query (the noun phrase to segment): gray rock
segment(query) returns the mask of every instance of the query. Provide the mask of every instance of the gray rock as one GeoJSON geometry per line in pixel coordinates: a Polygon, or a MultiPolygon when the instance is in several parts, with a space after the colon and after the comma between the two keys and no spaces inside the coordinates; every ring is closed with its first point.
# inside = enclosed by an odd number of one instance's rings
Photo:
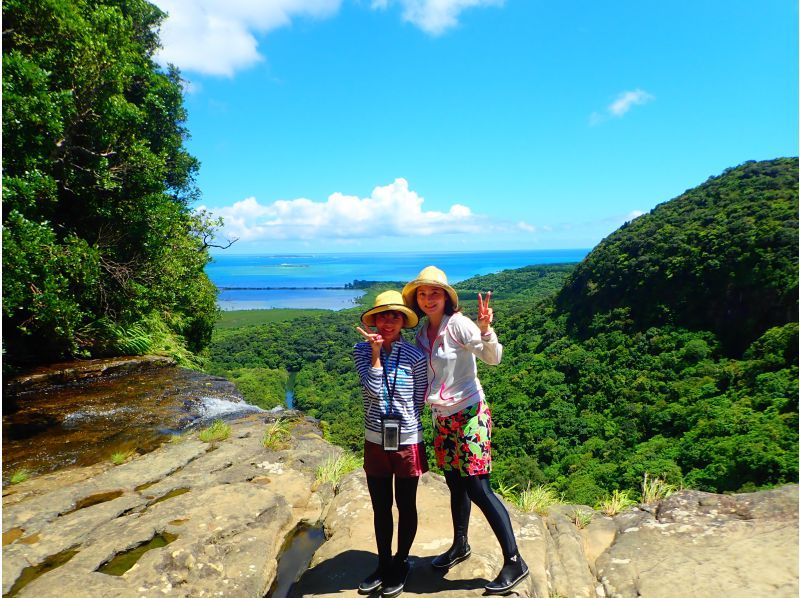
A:
{"type": "MultiPolygon", "coordinates": [[[[357,585],[376,565],[372,512],[363,469],[351,473],[336,487],[315,483],[316,468],[341,451],[323,440],[315,423],[299,416],[288,447],[276,451],[264,449],[260,441],[271,416],[263,414],[233,423],[229,439],[210,445],[188,437],[116,467],[106,464],[61,471],[25,481],[3,498],[3,594],[8,593],[21,576],[57,557],[72,557],[19,590],[19,596],[193,596],[263,597],[275,578],[281,546],[299,522],[324,521],[327,540],[315,553],[310,567],[290,593],[295,596],[356,596],[357,585]],[[115,577],[100,570],[116,556],[160,536],[172,542],[145,553],[126,573],[115,577]]],[[[632,509],[611,518],[577,505],[553,505],[545,517],[508,507],[520,550],[530,568],[530,576],[513,591],[513,596],[558,597],[781,597],[798,596],[798,486],[792,485],[765,492],[727,496],[684,490],[655,505],[632,509]],[[594,513],[591,522],[581,529],[574,523],[576,509],[594,513]]],[[[419,529],[412,551],[413,570],[404,594],[451,596],[481,596],[486,582],[494,578],[503,563],[499,545],[479,509],[473,509],[470,526],[471,557],[443,575],[430,568],[430,560],[449,546],[452,539],[448,489],[440,475],[424,474],[418,490],[419,529]]]]}
{"type": "Polygon", "coordinates": [[[31,581],[18,592],[22,596],[148,596],[165,594],[179,596],[264,596],[275,576],[277,559],[285,537],[302,521],[317,522],[323,515],[324,501],[313,491],[316,466],[338,450],[323,441],[315,428],[299,419],[288,448],[271,452],[260,445],[265,424],[256,416],[233,424],[232,437],[213,446],[190,438],[161,448],[118,467],[93,468],[93,475],[87,478],[68,472],[48,475],[46,484],[36,479],[24,482],[3,510],[4,545],[3,550],[3,594],[8,593],[26,568],[35,567],[70,548],[77,552],[69,561],[31,581]],[[116,556],[150,541],[157,535],[174,538],[171,544],[146,552],[131,569],[118,577],[98,571],[116,556]],[[25,490],[28,483],[36,490],[25,490]]]}
{"type": "Polygon", "coordinates": [[[793,485],[770,491],[738,495],[720,495],[684,490],[662,501],[653,514],[641,511],[616,517],[619,532],[613,545],[597,559],[597,572],[608,595],[624,597],[644,596],[656,598],[689,595],[700,598],[749,596],[794,597],[798,595],[798,530],[797,511],[798,489],[793,485]]]}

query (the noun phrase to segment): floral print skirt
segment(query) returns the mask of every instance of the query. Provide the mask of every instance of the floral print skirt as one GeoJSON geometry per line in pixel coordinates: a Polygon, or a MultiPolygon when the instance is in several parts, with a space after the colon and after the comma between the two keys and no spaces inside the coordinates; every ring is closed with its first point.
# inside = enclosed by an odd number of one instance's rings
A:
{"type": "Polygon", "coordinates": [[[466,476],[487,474],[491,472],[491,432],[492,424],[490,410],[482,398],[479,402],[452,415],[443,417],[434,416],[434,449],[438,466],[444,471],[458,471],[461,476],[466,476]]]}

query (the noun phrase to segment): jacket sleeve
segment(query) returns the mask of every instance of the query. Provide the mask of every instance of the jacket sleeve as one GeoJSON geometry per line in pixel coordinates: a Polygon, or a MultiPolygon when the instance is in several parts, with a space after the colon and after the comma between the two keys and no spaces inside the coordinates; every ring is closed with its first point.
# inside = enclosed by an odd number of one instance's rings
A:
{"type": "Polygon", "coordinates": [[[377,400],[381,400],[383,376],[383,368],[374,368],[371,366],[372,358],[371,349],[368,343],[358,343],[354,348],[353,355],[361,386],[364,390],[367,397],[377,400]]]}
{"type": "Polygon", "coordinates": [[[501,362],[503,351],[503,347],[493,329],[492,328],[487,336],[482,336],[479,327],[470,319],[464,316],[455,319],[456,321],[452,323],[452,335],[455,341],[482,361],[489,365],[496,365],[501,362]]]}

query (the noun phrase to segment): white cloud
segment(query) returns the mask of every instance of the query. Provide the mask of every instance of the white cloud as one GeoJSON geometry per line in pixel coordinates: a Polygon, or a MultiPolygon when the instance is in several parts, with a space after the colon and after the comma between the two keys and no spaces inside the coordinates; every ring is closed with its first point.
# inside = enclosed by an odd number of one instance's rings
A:
{"type": "Polygon", "coordinates": [[[611,118],[620,118],[626,114],[633,106],[645,104],[655,99],[655,96],[641,89],[637,89],[632,91],[627,91],[621,92],[613,102],[601,113],[595,112],[590,115],[590,124],[595,125],[599,124],[611,118]]]}
{"type": "Polygon", "coordinates": [[[244,242],[280,240],[338,239],[429,236],[437,234],[476,233],[485,229],[487,218],[473,213],[469,206],[454,204],[445,212],[423,210],[424,198],[409,189],[406,179],[398,178],[391,185],[375,187],[369,197],[362,198],[337,192],[330,195],[326,202],[317,202],[304,198],[281,200],[268,204],[260,204],[253,196],[225,207],[213,209],[201,207],[217,217],[222,216],[225,225],[219,236],[239,239],[244,242]]]}
{"type": "Polygon", "coordinates": [[[155,0],[156,5],[168,14],[161,28],[160,36],[163,48],[156,57],[161,64],[172,63],[184,70],[211,75],[232,76],[237,70],[249,67],[263,59],[258,50],[255,34],[263,34],[291,23],[293,18],[307,16],[318,18],[328,17],[338,12],[342,0],[224,0],[155,0]]]}
{"type": "Polygon", "coordinates": [[[390,3],[402,5],[402,15],[403,19],[413,24],[431,35],[439,35],[449,29],[458,25],[458,18],[461,12],[468,8],[490,6],[502,6],[505,0],[373,0],[372,8],[386,9],[390,3]]]}
{"type": "Polygon", "coordinates": [[[537,228],[535,226],[531,225],[526,222],[522,221],[521,221],[517,223],[517,228],[523,231],[532,233],[537,231],[537,228]]]}
{"type": "Polygon", "coordinates": [[[654,96],[640,89],[632,91],[628,91],[621,93],[615,101],[608,108],[609,112],[615,116],[620,117],[629,111],[632,106],[644,104],[654,99],[654,96]]]}
{"type": "MultiPolygon", "coordinates": [[[[258,50],[257,36],[291,24],[296,17],[328,18],[338,13],[343,0],[153,0],[168,15],[161,27],[160,36],[163,47],[155,58],[162,64],[173,63],[184,71],[217,76],[233,76],[235,72],[252,66],[265,59],[258,50]]],[[[502,5],[505,0],[372,0],[370,7],[374,10],[387,10],[392,3],[402,6],[402,18],[432,35],[438,35],[457,25],[460,13],[467,8],[502,5]]]]}

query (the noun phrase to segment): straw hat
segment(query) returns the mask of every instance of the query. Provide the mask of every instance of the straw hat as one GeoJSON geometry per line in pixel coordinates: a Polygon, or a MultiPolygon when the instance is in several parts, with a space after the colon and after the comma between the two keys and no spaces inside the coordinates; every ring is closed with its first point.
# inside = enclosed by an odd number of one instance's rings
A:
{"type": "Polygon", "coordinates": [[[453,304],[453,309],[458,309],[458,296],[456,292],[447,282],[447,278],[444,272],[440,269],[433,266],[428,266],[422,270],[414,280],[405,285],[402,292],[402,296],[406,304],[413,308],[417,308],[416,289],[421,286],[432,286],[439,287],[445,290],[449,296],[453,304]]]}
{"type": "Polygon", "coordinates": [[[412,328],[416,326],[418,322],[418,316],[404,304],[403,297],[400,292],[393,290],[389,290],[378,294],[373,307],[362,314],[361,319],[362,323],[368,326],[375,326],[375,316],[379,313],[387,311],[397,311],[401,313],[405,316],[405,322],[402,328],[412,328]]]}

